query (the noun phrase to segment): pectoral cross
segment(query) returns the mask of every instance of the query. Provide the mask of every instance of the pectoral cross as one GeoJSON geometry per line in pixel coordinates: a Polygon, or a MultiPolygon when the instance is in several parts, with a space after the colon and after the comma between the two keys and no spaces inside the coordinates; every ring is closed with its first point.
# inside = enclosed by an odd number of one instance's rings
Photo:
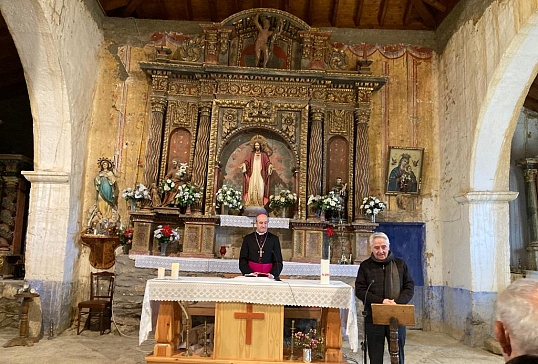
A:
{"type": "Polygon", "coordinates": [[[260,249],[258,252],[259,254],[259,258],[261,261],[261,259],[263,255],[263,253],[264,251],[260,249]]]}

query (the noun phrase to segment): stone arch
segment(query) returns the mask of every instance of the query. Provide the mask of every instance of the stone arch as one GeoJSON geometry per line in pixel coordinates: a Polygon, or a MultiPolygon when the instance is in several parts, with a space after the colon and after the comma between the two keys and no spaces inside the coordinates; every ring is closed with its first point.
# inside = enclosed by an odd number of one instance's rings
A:
{"type": "Polygon", "coordinates": [[[536,46],[538,42],[538,13],[535,13],[514,38],[498,66],[492,79],[495,85],[489,89],[485,97],[486,101],[480,111],[475,135],[471,168],[471,190],[480,191],[504,191],[508,190],[511,141],[522,105],[532,83],[538,72],[538,50],[536,46]]]}
{"type": "Polygon", "coordinates": [[[18,51],[25,75],[34,125],[34,171],[22,173],[32,184],[29,201],[29,211],[25,258],[26,264],[26,279],[41,295],[43,317],[52,321],[59,333],[70,326],[73,303],[65,297],[77,298],[72,292],[72,285],[78,285],[76,261],[81,253],[76,243],[81,227],[82,193],[88,128],[93,102],[93,95],[96,86],[99,62],[98,54],[103,40],[102,34],[86,6],[81,2],[55,4],[34,0],[0,1],[0,8],[18,51]]]}

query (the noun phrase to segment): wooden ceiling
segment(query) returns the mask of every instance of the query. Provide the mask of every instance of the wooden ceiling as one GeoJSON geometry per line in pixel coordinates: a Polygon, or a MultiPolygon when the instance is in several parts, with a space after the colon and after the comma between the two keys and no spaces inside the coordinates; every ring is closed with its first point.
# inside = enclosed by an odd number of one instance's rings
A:
{"type": "Polygon", "coordinates": [[[157,19],[211,22],[219,22],[238,12],[254,8],[274,8],[293,14],[314,28],[328,27],[376,29],[435,30],[438,26],[460,0],[97,0],[108,17],[131,17],[143,19],[157,19]]]}
{"type": "MultiPolygon", "coordinates": [[[[366,29],[425,30],[435,30],[438,26],[461,0],[271,0],[107,0],[96,0],[108,17],[130,17],[140,19],[154,19],[208,22],[219,22],[238,12],[254,8],[274,8],[291,13],[304,21],[312,27],[332,27],[366,29]]],[[[0,82],[0,99],[6,99],[18,93],[27,93],[23,70],[14,44],[3,17],[0,16],[0,82]]],[[[523,106],[538,113],[538,77],[532,84],[523,106]]]]}

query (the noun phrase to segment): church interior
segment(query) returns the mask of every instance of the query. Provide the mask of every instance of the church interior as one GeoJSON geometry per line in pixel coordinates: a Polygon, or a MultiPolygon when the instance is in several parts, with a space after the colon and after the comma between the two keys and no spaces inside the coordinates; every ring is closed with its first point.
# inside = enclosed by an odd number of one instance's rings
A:
{"type": "MultiPolygon", "coordinates": [[[[89,298],[92,273],[113,272],[116,278],[113,307],[115,325],[138,335],[148,280],[157,277],[162,267],[187,277],[224,277],[238,273],[237,262],[242,237],[253,230],[253,218],[263,209],[270,215],[269,230],[280,238],[286,278],[320,279],[320,260],[329,259],[332,280],[353,286],[359,264],[370,256],[368,236],[376,230],[390,236],[392,252],[408,263],[415,282],[414,307],[415,329],[445,334],[470,347],[482,347],[492,338],[496,296],[513,280],[523,277],[538,278],[538,144],[534,140],[538,132],[538,0],[310,0],[286,1],[30,0],[0,0],[0,36],[4,51],[0,61],[0,308],[14,314],[0,315],[0,327],[19,327],[18,304],[23,284],[36,295],[31,308],[40,311],[29,329],[36,337],[53,331],[56,335],[76,325],[78,305],[89,298]],[[250,154],[262,155],[262,182],[249,176],[250,154]],[[374,214],[364,206],[367,199],[382,203],[374,214]],[[229,190],[236,194],[234,205],[223,200],[229,190]]],[[[171,316],[182,315],[169,306],[171,316]]]]}

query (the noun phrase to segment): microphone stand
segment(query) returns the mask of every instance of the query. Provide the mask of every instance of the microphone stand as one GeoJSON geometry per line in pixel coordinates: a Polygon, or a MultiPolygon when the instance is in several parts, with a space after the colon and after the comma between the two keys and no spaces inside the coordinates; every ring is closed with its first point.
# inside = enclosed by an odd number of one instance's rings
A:
{"type": "Polygon", "coordinates": [[[368,292],[370,288],[375,281],[372,279],[369,284],[365,293],[364,304],[364,309],[361,314],[362,314],[363,319],[364,331],[364,340],[361,344],[361,347],[363,351],[363,364],[367,364],[367,342],[366,325],[366,321],[367,313],[366,309],[367,297],[368,292]]]}

